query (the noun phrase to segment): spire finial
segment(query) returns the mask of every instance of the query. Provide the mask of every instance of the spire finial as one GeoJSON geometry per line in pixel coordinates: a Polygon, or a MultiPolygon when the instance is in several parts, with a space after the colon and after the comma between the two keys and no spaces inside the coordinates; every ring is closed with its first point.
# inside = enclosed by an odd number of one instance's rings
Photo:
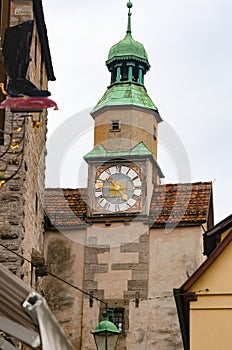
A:
{"type": "Polygon", "coordinates": [[[127,34],[131,34],[131,9],[133,5],[131,1],[130,0],[127,2],[127,6],[129,10],[128,13],[128,21],[127,30],[127,34]]]}

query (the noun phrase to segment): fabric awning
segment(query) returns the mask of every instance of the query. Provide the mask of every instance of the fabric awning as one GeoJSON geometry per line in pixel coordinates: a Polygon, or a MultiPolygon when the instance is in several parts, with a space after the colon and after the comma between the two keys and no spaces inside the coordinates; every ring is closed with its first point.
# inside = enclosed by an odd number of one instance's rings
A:
{"type": "Polygon", "coordinates": [[[0,265],[0,330],[16,338],[35,349],[42,345],[42,350],[73,350],[73,347],[66,337],[62,329],[52,314],[45,300],[41,295],[34,291],[20,279],[8,270],[2,265],[0,265]]]}

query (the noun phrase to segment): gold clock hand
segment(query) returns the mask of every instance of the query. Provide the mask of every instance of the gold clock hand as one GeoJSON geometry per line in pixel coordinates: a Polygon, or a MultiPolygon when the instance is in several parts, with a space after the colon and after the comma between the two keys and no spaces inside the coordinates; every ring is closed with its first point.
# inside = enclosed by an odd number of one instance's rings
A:
{"type": "Polygon", "coordinates": [[[102,189],[103,187],[103,183],[95,183],[95,188],[98,189],[102,189]]]}
{"type": "Polygon", "coordinates": [[[121,195],[123,200],[126,201],[128,200],[128,197],[125,193],[124,194],[120,188],[120,185],[119,185],[115,183],[111,180],[110,181],[113,185],[114,186],[114,190],[119,192],[121,195]]]}
{"type": "Polygon", "coordinates": [[[122,198],[125,202],[126,201],[128,200],[128,196],[127,195],[122,193],[122,198]]]}
{"type": "Polygon", "coordinates": [[[105,188],[109,188],[115,191],[118,191],[121,195],[123,200],[126,201],[128,200],[128,198],[127,194],[123,193],[124,192],[120,189],[120,185],[116,183],[112,180],[111,181],[110,176],[107,180],[112,184],[110,185],[105,185],[102,183],[96,183],[95,186],[96,189],[102,189],[103,187],[105,188]],[[113,188],[110,186],[113,185],[113,188]]]}
{"type": "Polygon", "coordinates": [[[119,187],[118,191],[121,195],[123,200],[126,201],[128,200],[128,198],[127,194],[123,193],[120,189],[119,187]]]}
{"type": "Polygon", "coordinates": [[[120,188],[121,188],[119,184],[115,183],[111,180],[110,181],[114,186],[114,190],[119,192],[121,195],[123,200],[126,201],[128,200],[128,196],[124,193],[122,191],[120,188]]]}

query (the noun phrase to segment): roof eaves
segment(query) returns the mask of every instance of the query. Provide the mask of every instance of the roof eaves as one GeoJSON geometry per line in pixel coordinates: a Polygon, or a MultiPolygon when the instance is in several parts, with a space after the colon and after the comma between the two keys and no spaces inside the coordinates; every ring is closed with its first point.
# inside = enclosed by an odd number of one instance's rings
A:
{"type": "Polygon", "coordinates": [[[206,220],[190,220],[176,221],[169,223],[168,220],[161,222],[155,222],[151,220],[148,220],[147,222],[150,226],[150,228],[160,228],[167,227],[171,229],[173,226],[173,228],[178,227],[184,227],[188,226],[189,227],[200,226],[206,222],[206,220]]]}
{"type": "Polygon", "coordinates": [[[87,223],[73,224],[69,225],[63,224],[58,224],[52,223],[51,226],[46,226],[45,229],[47,231],[59,232],[60,230],[69,231],[82,229],[92,225],[87,223]]]}
{"type": "Polygon", "coordinates": [[[53,69],[52,61],[51,56],[48,39],[47,30],[45,22],[43,9],[42,2],[41,0],[33,0],[33,7],[35,15],[36,23],[41,44],[42,50],[42,52],[44,56],[47,75],[48,80],[52,81],[56,80],[53,69]]]}
{"type": "Polygon", "coordinates": [[[203,236],[211,237],[209,236],[217,235],[222,233],[229,228],[232,227],[232,214],[230,215],[215,225],[203,234],[205,235],[203,236]]]}

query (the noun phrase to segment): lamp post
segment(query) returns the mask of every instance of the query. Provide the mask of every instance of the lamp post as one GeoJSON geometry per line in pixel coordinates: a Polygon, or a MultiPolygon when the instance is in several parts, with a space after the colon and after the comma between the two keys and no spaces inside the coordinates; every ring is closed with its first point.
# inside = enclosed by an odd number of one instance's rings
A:
{"type": "Polygon", "coordinates": [[[96,327],[91,333],[93,334],[96,345],[98,350],[114,350],[116,346],[119,334],[121,333],[119,329],[111,322],[110,323],[108,315],[106,312],[103,316],[104,320],[99,323],[96,327]]]}

